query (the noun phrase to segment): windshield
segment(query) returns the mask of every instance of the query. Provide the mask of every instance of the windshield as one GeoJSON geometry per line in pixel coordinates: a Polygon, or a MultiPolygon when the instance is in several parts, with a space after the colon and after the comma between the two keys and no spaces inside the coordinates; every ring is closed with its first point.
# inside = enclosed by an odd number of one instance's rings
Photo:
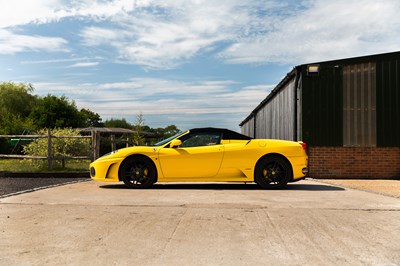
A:
{"type": "Polygon", "coordinates": [[[173,136],[159,142],[153,145],[154,146],[161,146],[165,144],[174,139],[184,133],[182,132],[180,132],[178,133],[173,136]]]}

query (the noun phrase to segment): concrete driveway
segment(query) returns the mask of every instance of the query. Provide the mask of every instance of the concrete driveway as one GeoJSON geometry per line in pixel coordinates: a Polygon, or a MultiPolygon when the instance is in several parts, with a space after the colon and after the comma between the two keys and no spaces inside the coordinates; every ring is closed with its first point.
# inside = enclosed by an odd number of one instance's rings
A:
{"type": "Polygon", "coordinates": [[[400,199],[372,193],[339,187],[307,180],[292,184],[286,190],[259,190],[255,185],[231,184],[184,185],[180,184],[159,185],[147,190],[129,190],[118,184],[106,184],[87,182],[67,185],[0,199],[0,265],[241,265],[400,265],[400,199]]]}

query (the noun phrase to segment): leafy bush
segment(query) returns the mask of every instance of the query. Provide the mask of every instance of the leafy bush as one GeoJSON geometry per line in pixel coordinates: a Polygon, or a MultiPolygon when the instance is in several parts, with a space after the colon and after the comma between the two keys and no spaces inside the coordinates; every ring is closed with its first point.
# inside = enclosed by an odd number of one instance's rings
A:
{"type": "MultiPolygon", "coordinates": [[[[90,154],[90,140],[86,138],[52,138],[52,153],[53,157],[64,157],[87,156],[90,154]]],[[[24,146],[23,150],[26,155],[35,156],[47,156],[48,150],[48,138],[41,138],[34,141],[24,146]]],[[[68,136],[79,136],[79,131],[74,129],[68,128],[63,129],[55,129],[51,131],[51,135],[55,137],[68,136]]],[[[33,166],[37,168],[44,168],[47,164],[47,160],[36,160],[28,159],[27,162],[33,166]]],[[[62,164],[62,160],[56,160],[58,161],[53,161],[53,165],[55,168],[63,166],[62,164]]],[[[46,135],[48,134],[47,130],[42,130],[38,132],[41,135],[46,135]]]]}

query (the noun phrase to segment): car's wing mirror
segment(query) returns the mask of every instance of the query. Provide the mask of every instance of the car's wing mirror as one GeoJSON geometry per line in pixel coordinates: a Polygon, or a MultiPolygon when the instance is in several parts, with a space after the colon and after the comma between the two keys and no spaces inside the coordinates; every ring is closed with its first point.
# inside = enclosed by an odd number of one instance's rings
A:
{"type": "Polygon", "coordinates": [[[175,140],[172,140],[170,144],[170,148],[175,148],[181,145],[182,145],[182,141],[177,139],[173,139],[175,140]]]}

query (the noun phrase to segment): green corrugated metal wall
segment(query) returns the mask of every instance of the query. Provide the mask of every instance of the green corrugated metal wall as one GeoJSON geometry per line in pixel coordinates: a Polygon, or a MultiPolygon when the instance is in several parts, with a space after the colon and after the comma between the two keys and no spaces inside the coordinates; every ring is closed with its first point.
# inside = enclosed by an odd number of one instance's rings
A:
{"type": "Polygon", "coordinates": [[[381,61],[377,62],[377,145],[381,147],[400,147],[400,72],[400,54],[398,54],[389,58],[385,58],[381,61]]]}
{"type": "Polygon", "coordinates": [[[342,66],[347,65],[358,64],[368,62],[376,62],[376,83],[377,147],[400,147],[400,52],[385,54],[318,63],[320,66],[320,74],[317,76],[307,76],[307,65],[303,65],[298,67],[302,74],[302,132],[303,140],[311,146],[343,146],[343,89],[342,66]]]}
{"type": "Polygon", "coordinates": [[[301,67],[302,77],[303,77],[302,84],[302,135],[305,142],[312,146],[342,146],[343,124],[342,84],[342,79],[341,68],[334,65],[320,64],[320,72],[318,76],[307,76],[307,71],[305,65],[301,67]]]}

